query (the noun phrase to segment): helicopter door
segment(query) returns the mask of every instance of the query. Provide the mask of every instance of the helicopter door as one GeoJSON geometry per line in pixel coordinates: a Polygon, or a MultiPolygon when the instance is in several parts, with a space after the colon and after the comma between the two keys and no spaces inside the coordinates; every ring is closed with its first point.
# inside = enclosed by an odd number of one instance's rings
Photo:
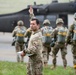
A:
{"type": "Polygon", "coordinates": [[[59,18],[62,18],[64,22],[65,27],[68,27],[68,17],[67,16],[69,15],[65,14],[59,14],[59,18]]]}

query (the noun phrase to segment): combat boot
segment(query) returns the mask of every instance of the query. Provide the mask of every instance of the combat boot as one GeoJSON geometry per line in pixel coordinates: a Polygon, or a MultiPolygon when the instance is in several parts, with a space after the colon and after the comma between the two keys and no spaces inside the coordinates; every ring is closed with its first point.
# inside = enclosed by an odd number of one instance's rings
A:
{"type": "Polygon", "coordinates": [[[20,58],[17,54],[17,62],[20,62],[20,58]]]}
{"type": "Polygon", "coordinates": [[[52,65],[54,66],[51,66],[51,70],[54,70],[56,67],[56,65],[52,65]]]}
{"type": "Polygon", "coordinates": [[[24,62],[24,57],[21,56],[21,62],[24,62]]]}
{"type": "Polygon", "coordinates": [[[66,69],[66,65],[64,65],[64,69],[66,69]]]}
{"type": "Polygon", "coordinates": [[[44,67],[48,68],[46,67],[48,67],[47,62],[44,62],[44,67]]]}
{"type": "Polygon", "coordinates": [[[21,52],[17,52],[17,62],[23,62],[23,56],[22,58],[21,53],[24,51],[19,51],[21,52]]]}

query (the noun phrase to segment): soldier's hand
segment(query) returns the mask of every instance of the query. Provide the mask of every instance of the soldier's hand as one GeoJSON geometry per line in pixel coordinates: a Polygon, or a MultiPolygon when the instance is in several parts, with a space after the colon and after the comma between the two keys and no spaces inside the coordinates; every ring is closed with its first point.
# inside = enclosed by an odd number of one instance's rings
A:
{"type": "Polygon", "coordinates": [[[29,13],[32,14],[33,14],[33,10],[32,6],[30,6],[29,13]]]}
{"type": "Polygon", "coordinates": [[[22,58],[23,57],[27,54],[23,52],[21,54],[22,58]]]}

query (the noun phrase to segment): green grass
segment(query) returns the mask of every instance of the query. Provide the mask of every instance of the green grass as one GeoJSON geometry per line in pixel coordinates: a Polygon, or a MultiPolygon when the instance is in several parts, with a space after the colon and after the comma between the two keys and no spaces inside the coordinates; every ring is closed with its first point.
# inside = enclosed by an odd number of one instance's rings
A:
{"type": "Polygon", "coordinates": [[[18,63],[10,62],[0,62],[0,75],[26,75],[26,69],[25,64],[18,63]]]}
{"type": "MultiPolygon", "coordinates": [[[[51,3],[52,0],[0,0],[0,14],[4,14],[9,13],[16,12],[26,8],[28,4],[29,5],[33,5],[33,2],[36,1],[38,5],[39,4],[44,4],[51,3]]],[[[60,2],[68,2],[70,0],[57,0],[60,2]]],[[[72,0],[72,1],[73,1],[74,0],[72,0]]]]}
{"type": "MultiPolygon", "coordinates": [[[[26,71],[27,71],[25,63],[9,62],[0,61],[0,75],[26,75],[26,71]]],[[[50,68],[50,64],[46,69],[44,66],[43,75],[75,75],[76,75],[76,74],[74,74],[74,69],[72,67],[68,67],[65,69],[64,70],[62,66],[58,66],[55,70],[51,70],[50,68]]]]}
{"type": "Polygon", "coordinates": [[[48,68],[44,68],[44,75],[76,75],[73,68],[69,67],[68,66],[65,70],[62,66],[58,66],[56,69],[52,70],[50,69],[50,65],[48,68]]]}

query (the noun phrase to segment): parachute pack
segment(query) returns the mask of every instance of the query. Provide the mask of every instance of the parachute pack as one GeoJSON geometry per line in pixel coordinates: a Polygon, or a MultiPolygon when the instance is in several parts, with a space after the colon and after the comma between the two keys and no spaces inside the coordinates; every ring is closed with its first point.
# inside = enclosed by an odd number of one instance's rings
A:
{"type": "Polygon", "coordinates": [[[42,40],[44,44],[50,44],[52,40],[52,39],[51,35],[53,28],[49,26],[47,27],[43,27],[42,29],[42,33],[43,37],[42,40]]]}
{"type": "Polygon", "coordinates": [[[62,27],[58,29],[57,42],[61,42],[64,43],[66,38],[67,32],[67,28],[63,27],[62,27]]]}
{"type": "Polygon", "coordinates": [[[16,41],[20,43],[24,43],[25,42],[24,37],[25,32],[26,32],[25,28],[18,28],[16,36],[16,41]]]}

